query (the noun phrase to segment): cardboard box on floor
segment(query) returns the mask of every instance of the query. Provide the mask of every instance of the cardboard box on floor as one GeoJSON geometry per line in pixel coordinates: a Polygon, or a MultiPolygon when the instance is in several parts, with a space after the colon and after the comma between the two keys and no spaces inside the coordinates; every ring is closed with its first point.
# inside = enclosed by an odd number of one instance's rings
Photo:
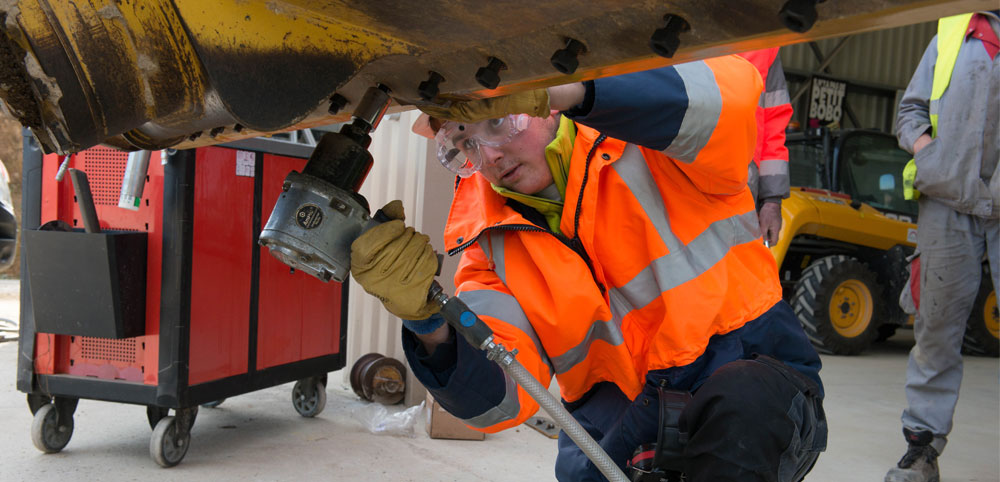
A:
{"type": "Polygon", "coordinates": [[[428,435],[433,439],[476,440],[485,440],[485,433],[474,430],[466,426],[461,420],[444,410],[438,402],[428,392],[426,406],[428,407],[428,411],[426,427],[428,435]]]}

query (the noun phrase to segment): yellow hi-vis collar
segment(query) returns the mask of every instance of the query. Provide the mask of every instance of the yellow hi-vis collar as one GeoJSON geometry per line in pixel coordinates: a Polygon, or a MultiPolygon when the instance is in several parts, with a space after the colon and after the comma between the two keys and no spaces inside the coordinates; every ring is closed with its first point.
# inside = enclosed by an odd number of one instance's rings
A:
{"type": "Polygon", "coordinates": [[[576,134],[575,124],[567,116],[561,116],[559,125],[555,139],[545,148],[545,157],[553,177],[554,183],[558,190],[561,200],[552,200],[536,196],[519,193],[496,185],[491,184],[495,192],[501,195],[515,200],[535,209],[544,216],[549,227],[553,232],[561,234],[559,227],[563,208],[570,161],[572,155],[576,134]]]}

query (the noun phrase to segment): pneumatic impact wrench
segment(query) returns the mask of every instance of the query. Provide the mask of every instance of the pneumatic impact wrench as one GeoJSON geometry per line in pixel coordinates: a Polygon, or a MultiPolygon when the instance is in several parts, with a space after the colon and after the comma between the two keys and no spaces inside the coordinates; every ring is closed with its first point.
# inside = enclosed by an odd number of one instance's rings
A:
{"type": "MultiPolygon", "coordinates": [[[[352,123],[343,127],[339,133],[327,133],[321,139],[302,172],[291,171],[284,180],[281,194],[259,238],[259,243],[281,262],[324,281],[344,282],[350,273],[350,245],[366,230],[389,219],[380,211],[370,218],[368,202],[358,191],[374,161],[367,149],[371,142],[370,134],[377,126],[390,103],[389,89],[380,85],[369,89],[355,110],[352,123]]],[[[473,346],[485,351],[488,358],[496,363],[543,407],[609,480],[623,482],[628,480],[619,468],[555,397],[516,360],[515,354],[494,341],[493,331],[458,297],[449,297],[435,280],[428,293],[428,300],[439,306],[444,319],[473,346]]]]}

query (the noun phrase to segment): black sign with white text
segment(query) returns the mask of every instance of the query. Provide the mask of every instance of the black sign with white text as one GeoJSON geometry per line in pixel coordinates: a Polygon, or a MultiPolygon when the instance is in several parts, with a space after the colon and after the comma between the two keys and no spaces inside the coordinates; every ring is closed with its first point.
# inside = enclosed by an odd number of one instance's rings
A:
{"type": "Polygon", "coordinates": [[[808,121],[809,127],[815,127],[835,124],[839,124],[843,113],[843,103],[846,91],[847,83],[831,79],[813,76],[812,80],[808,121]]]}

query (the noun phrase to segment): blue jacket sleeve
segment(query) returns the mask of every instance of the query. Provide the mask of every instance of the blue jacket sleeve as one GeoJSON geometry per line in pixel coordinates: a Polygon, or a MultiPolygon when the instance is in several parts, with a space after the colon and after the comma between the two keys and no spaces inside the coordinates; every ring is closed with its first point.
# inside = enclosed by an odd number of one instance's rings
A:
{"type": "Polygon", "coordinates": [[[688,97],[683,80],[674,65],[652,70],[598,79],[584,83],[587,90],[584,103],[564,113],[572,119],[578,122],[615,138],[657,150],[664,150],[672,143],[679,131],[688,106],[688,97]]]}
{"type": "Polygon", "coordinates": [[[447,342],[438,346],[432,354],[428,354],[414,334],[406,329],[402,331],[402,345],[410,367],[416,377],[448,412],[461,419],[469,419],[482,414],[491,408],[499,405],[506,395],[506,383],[501,367],[487,359],[484,351],[473,348],[462,336],[456,336],[452,330],[447,342]]]}

